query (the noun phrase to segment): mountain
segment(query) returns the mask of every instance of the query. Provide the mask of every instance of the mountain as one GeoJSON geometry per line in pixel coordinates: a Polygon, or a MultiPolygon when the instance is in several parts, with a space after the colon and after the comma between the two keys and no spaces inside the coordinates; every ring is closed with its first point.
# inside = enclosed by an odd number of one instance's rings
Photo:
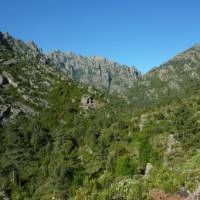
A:
{"type": "MultiPolygon", "coordinates": [[[[92,62],[106,69],[112,69],[113,77],[115,70],[122,83],[123,77],[118,65],[103,58],[82,58],[78,61],[79,56],[58,52],[58,55],[63,54],[68,58],[60,63],[60,57],[57,64],[53,63],[56,59],[48,55],[44,55],[34,42],[25,43],[12,37],[6,33],[0,33],[0,200],[47,200],[52,199],[59,200],[104,200],[108,199],[119,200],[128,200],[173,199],[186,200],[186,196],[193,200],[199,195],[200,175],[200,145],[199,141],[200,135],[200,109],[199,62],[200,53],[199,46],[195,46],[175,57],[163,65],[137,78],[132,75],[133,85],[128,88],[111,85],[110,91],[101,84],[98,89],[94,87],[96,83],[92,84],[87,84],[63,72],[62,63],[71,66],[70,55],[73,61],[73,68],[83,68],[82,62],[88,70],[92,67],[92,62]],[[121,91],[119,96],[116,90],[121,91]],[[120,97],[123,92],[123,98],[120,97]]],[[[128,76],[129,67],[122,67],[124,73],[128,76]]],[[[81,76],[85,77],[88,72],[84,72],[81,76]]],[[[98,77],[96,68],[93,73],[98,77]]],[[[129,82],[119,84],[123,86],[129,82]]]]}
{"type": "Polygon", "coordinates": [[[80,55],[76,55],[71,52],[65,53],[58,51],[54,51],[46,56],[49,58],[51,64],[55,66],[58,69],[62,71],[68,75],[71,78],[80,82],[81,83],[93,86],[100,90],[109,92],[110,93],[116,92],[117,93],[122,93],[128,88],[132,87],[137,80],[141,77],[141,73],[134,67],[130,67],[123,65],[119,65],[118,63],[110,61],[103,57],[94,56],[92,57],[84,57],[80,55]]]}
{"type": "Polygon", "coordinates": [[[100,90],[105,91],[111,93],[115,92],[119,94],[126,90],[128,88],[132,87],[136,81],[141,77],[141,73],[134,67],[130,67],[123,65],[121,65],[115,62],[110,61],[103,57],[94,56],[92,57],[84,57],[80,55],[76,55],[71,52],[67,53],[64,53],[58,50],[52,52],[45,56],[42,52],[32,40],[26,44],[19,40],[14,39],[7,33],[0,33],[1,40],[2,44],[4,44],[10,47],[20,55],[27,54],[25,56],[33,59],[39,57],[41,62],[46,63],[53,65],[56,69],[61,71],[65,73],[69,77],[74,80],[76,80],[83,84],[93,86],[100,90]]]}
{"type": "Polygon", "coordinates": [[[36,44],[32,41],[30,41],[26,44],[22,41],[18,39],[13,38],[9,33],[6,33],[0,32],[0,44],[8,48],[9,49],[14,51],[17,55],[24,56],[29,59],[39,59],[39,57],[42,61],[42,58],[44,63],[45,57],[42,53],[42,50],[38,48],[36,44]]]}
{"type": "Polygon", "coordinates": [[[135,107],[142,107],[156,104],[167,99],[182,98],[190,95],[199,87],[200,81],[199,79],[200,75],[200,70],[199,66],[200,60],[199,54],[200,50],[200,45],[196,45],[191,48],[179,54],[160,66],[154,68],[145,74],[142,75],[136,68],[120,65],[115,62],[110,61],[103,57],[99,57],[95,56],[91,57],[85,57],[71,53],[73,52],[66,53],[55,51],[47,55],[49,62],[57,69],[65,73],[69,77],[80,82],[94,87],[102,91],[117,94],[125,99],[135,107]]]}
{"type": "Polygon", "coordinates": [[[195,92],[195,89],[199,88],[200,82],[200,45],[196,45],[191,48],[179,54],[165,63],[158,67],[154,68],[145,74],[143,75],[142,79],[139,79],[133,87],[127,90],[126,95],[129,101],[136,105],[141,107],[155,104],[168,99],[174,99],[179,98],[188,97],[195,92]]]}

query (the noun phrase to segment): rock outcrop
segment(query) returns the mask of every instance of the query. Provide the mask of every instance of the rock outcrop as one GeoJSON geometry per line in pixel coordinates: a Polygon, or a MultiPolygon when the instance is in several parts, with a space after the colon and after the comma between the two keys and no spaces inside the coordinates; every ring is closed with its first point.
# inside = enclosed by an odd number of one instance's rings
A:
{"type": "Polygon", "coordinates": [[[13,76],[9,73],[5,71],[3,71],[3,75],[4,79],[8,81],[8,83],[12,85],[12,86],[17,88],[18,86],[18,85],[14,80],[13,76]]]}
{"type": "Polygon", "coordinates": [[[148,178],[150,174],[150,173],[153,168],[153,165],[151,163],[147,163],[145,171],[145,176],[143,177],[148,178]]]}
{"type": "Polygon", "coordinates": [[[104,104],[98,102],[98,101],[91,96],[89,95],[83,95],[81,101],[81,106],[84,110],[91,109],[95,109],[100,107],[104,104]]]}
{"type": "MultiPolygon", "coordinates": [[[[8,33],[0,32],[0,45],[1,45],[9,49],[14,51],[18,56],[23,56],[27,59],[33,60],[35,59],[44,64],[45,63],[47,62],[46,56],[43,54],[41,49],[37,47],[37,45],[32,41],[28,42],[27,44],[20,40],[16,39],[15,39],[8,33]]],[[[9,60],[7,64],[14,64],[12,63],[8,63],[10,62],[9,60]]],[[[15,59],[11,60],[13,62],[14,60],[15,59]]]]}
{"type": "Polygon", "coordinates": [[[51,78],[50,78],[52,74],[55,77],[60,77],[61,75],[55,71],[55,69],[50,66],[44,64],[47,60],[41,49],[39,49],[35,43],[31,41],[26,44],[20,40],[15,39],[7,33],[0,33],[0,126],[5,126],[9,122],[14,122],[18,118],[22,116],[34,116],[38,114],[38,108],[44,107],[48,107],[48,100],[46,96],[48,91],[49,91],[53,82],[51,78]],[[38,92],[38,87],[40,89],[38,92]],[[37,95],[35,94],[37,90],[37,95]]]}

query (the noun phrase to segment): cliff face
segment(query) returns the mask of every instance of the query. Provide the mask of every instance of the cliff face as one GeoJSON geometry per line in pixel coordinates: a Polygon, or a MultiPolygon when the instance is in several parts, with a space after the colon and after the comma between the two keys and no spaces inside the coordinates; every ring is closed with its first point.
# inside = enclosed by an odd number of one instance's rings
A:
{"type": "Polygon", "coordinates": [[[135,82],[141,77],[141,73],[134,67],[130,67],[123,65],[121,65],[115,62],[110,61],[103,57],[99,57],[95,56],[91,57],[85,57],[71,53],[64,53],[59,51],[55,51],[46,55],[50,61],[56,68],[61,70],[65,73],[71,78],[85,84],[93,86],[100,90],[107,91],[111,93],[115,92],[120,93],[129,88],[133,86],[135,82]]]}

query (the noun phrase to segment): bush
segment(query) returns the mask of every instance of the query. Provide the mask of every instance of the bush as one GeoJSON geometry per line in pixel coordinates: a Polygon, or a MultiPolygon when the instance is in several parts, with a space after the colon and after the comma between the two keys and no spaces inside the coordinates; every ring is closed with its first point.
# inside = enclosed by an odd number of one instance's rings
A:
{"type": "Polygon", "coordinates": [[[82,186],[85,179],[85,174],[81,173],[76,174],[73,178],[72,185],[76,186],[74,187],[78,187],[82,186]]]}
{"type": "Polygon", "coordinates": [[[134,164],[130,159],[128,155],[123,155],[125,156],[122,156],[117,159],[116,170],[116,175],[119,176],[129,176],[134,174],[135,169],[134,164]]]}
{"type": "Polygon", "coordinates": [[[140,144],[139,151],[139,159],[140,167],[145,168],[147,163],[150,163],[148,162],[155,164],[153,163],[158,164],[159,164],[161,159],[161,157],[157,151],[155,151],[149,141],[149,138],[147,137],[145,138],[143,138],[140,144]]]}

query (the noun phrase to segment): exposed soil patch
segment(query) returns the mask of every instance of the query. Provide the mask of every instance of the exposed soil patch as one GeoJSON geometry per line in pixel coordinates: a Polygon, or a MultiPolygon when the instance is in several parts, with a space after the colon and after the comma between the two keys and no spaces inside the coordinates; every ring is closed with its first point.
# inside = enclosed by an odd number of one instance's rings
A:
{"type": "Polygon", "coordinates": [[[153,190],[151,194],[151,196],[152,196],[154,200],[185,200],[185,198],[182,198],[178,195],[174,195],[163,192],[165,191],[159,190],[153,190]]]}

